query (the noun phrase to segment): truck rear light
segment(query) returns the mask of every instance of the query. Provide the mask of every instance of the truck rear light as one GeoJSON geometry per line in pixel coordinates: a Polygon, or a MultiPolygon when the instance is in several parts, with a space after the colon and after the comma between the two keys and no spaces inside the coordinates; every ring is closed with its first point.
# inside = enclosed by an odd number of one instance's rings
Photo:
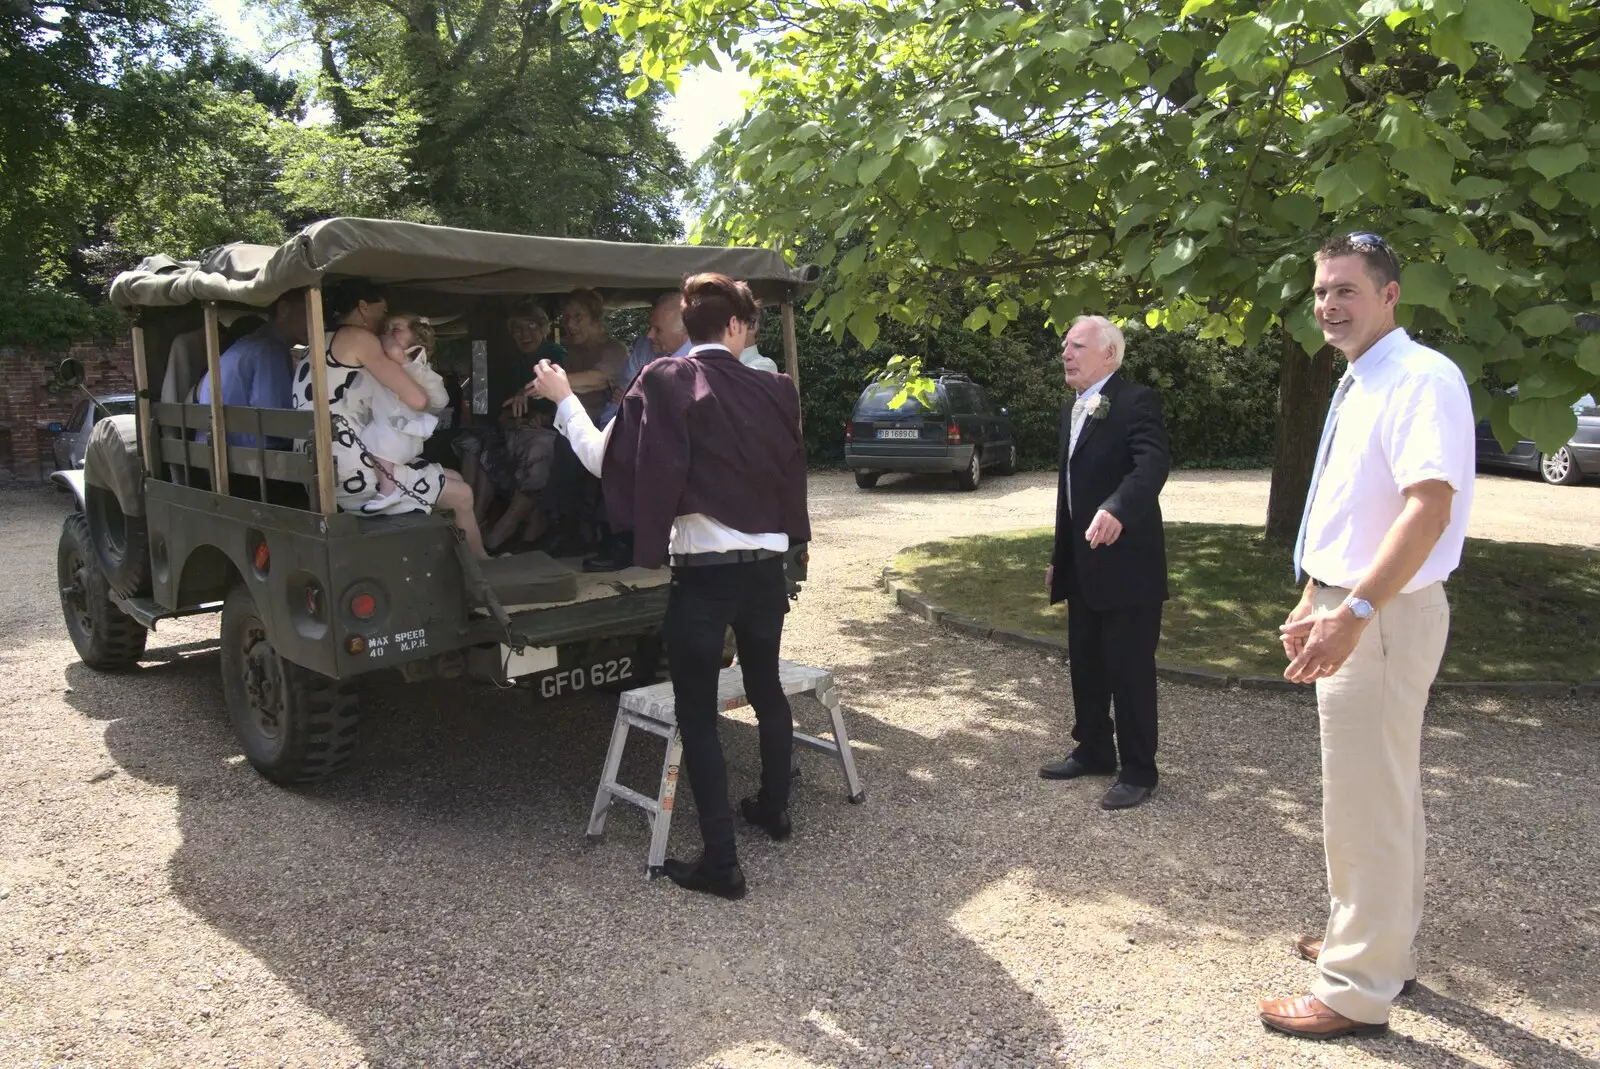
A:
{"type": "Polygon", "coordinates": [[[949,443],[954,444],[960,444],[962,440],[959,425],[953,422],[947,426],[947,434],[949,443]]]}
{"type": "Polygon", "coordinates": [[[270,565],[270,551],[266,540],[262,539],[255,547],[253,554],[253,566],[258,575],[263,577],[268,573],[270,565]]]}
{"type": "Polygon", "coordinates": [[[352,597],[350,603],[350,610],[353,616],[360,620],[369,620],[375,615],[377,607],[375,597],[368,593],[359,593],[352,597]]]}

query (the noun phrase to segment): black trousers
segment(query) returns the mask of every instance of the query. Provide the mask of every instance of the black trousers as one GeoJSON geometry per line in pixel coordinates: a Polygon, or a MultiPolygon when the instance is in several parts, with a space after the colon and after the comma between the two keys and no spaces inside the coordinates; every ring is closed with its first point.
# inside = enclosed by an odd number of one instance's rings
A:
{"type": "Polygon", "coordinates": [[[747,695],[758,720],[761,766],[760,800],[773,810],[788,807],[794,726],[790,705],[780,686],[778,663],[784,617],[789,607],[781,557],[747,563],[673,568],[664,632],[686,769],[695,801],[709,869],[727,869],[736,863],[734,817],[729,798],[726,764],[719,738],[719,710],[716,696],[726,628],[733,627],[747,695]]]}
{"type": "Polygon", "coordinates": [[[588,472],[565,437],[561,436],[556,439],[549,478],[542,496],[544,507],[553,515],[559,517],[576,517],[591,514],[599,497],[600,480],[588,472]]]}
{"type": "Polygon", "coordinates": [[[1072,690],[1076,716],[1072,736],[1078,744],[1072,755],[1098,769],[1114,769],[1121,765],[1117,780],[1151,788],[1157,784],[1157,698],[1155,656],[1160,635],[1162,603],[1101,611],[1090,609],[1079,600],[1068,600],[1068,644],[1072,690]]]}

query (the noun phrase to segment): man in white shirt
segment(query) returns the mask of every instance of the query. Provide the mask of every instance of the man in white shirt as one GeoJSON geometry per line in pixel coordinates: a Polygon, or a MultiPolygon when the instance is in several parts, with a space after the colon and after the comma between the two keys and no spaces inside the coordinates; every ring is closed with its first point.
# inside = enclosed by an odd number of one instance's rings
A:
{"type": "Polygon", "coordinates": [[[1261,1002],[1261,1019],[1269,1028],[1314,1040],[1385,1032],[1391,1002],[1415,981],[1414,940],[1422,917],[1425,832],[1420,775],[1421,728],[1426,701],[1445,649],[1450,613],[1443,583],[1460,562],[1473,493],[1476,431],[1467,383],[1451,359],[1414,341],[1395,323],[1400,263],[1389,245],[1376,234],[1358,233],[1331,239],[1316,253],[1315,315],[1327,341],[1346,355],[1350,364],[1330,407],[1295,554],[1297,576],[1307,580],[1302,598],[1281,629],[1290,681],[1316,683],[1321,733],[1324,837],[1331,906],[1324,937],[1300,936],[1295,949],[1320,967],[1310,995],[1261,1002]]]}
{"type": "Polygon", "coordinates": [[[748,367],[774,374],[779,372],[777,364],[770,358],[761,353],[756,343],[756,336],[759,332],[762,320],[761,309],[758,303],[756,317],[751,327],[748,346],[738,354],[740,363],[748,367]]]}

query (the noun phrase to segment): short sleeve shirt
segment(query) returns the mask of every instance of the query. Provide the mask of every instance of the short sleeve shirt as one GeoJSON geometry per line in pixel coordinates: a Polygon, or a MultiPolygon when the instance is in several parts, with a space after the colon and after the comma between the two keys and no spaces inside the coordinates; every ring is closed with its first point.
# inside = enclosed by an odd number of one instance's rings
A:
{"type": "Polygon", "coordinates": [[[1348,373],[1353,380],[1340,409],[1326,464],[1319,479],[1309,515],[1303,559],[1305,573],[1333,586],[1352,587],[1371,569],[1386,534],[1405,506],[1404,490],[1426,480],[1446,481],[1454,490],[1450,522],[1421,568],[1402,591],[1408,593],[1446,579],[1460,563],[1473,496],[1475,469],[1475,429],[1470,394],[1462,372],[1450,358],[1416,342],[1398,327],[1352,363],[1348,373]]]}

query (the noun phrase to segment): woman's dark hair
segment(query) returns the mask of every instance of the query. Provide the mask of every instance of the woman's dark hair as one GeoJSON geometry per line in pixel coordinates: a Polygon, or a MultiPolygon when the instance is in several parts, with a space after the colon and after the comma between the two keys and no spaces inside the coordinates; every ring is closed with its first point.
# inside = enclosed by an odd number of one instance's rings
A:
{"type": "Polygon", "coordinates": [[[683,321],[691,340],[697,344],[719,341],[731,319],[753,322],[758,314],[756,302],[747,284],[735,281],[722,274],[703,273],[686,277],[683,286],[683,321]]]}
{"type": "Polygon", "coordinates": [[[337,323],[356,309],[361,302],[375,303],[386,300],[386,294],[382,287],[366,279],[347,279],[328,287],[324,298],[325,318],[328,323],[337,323]]]}

